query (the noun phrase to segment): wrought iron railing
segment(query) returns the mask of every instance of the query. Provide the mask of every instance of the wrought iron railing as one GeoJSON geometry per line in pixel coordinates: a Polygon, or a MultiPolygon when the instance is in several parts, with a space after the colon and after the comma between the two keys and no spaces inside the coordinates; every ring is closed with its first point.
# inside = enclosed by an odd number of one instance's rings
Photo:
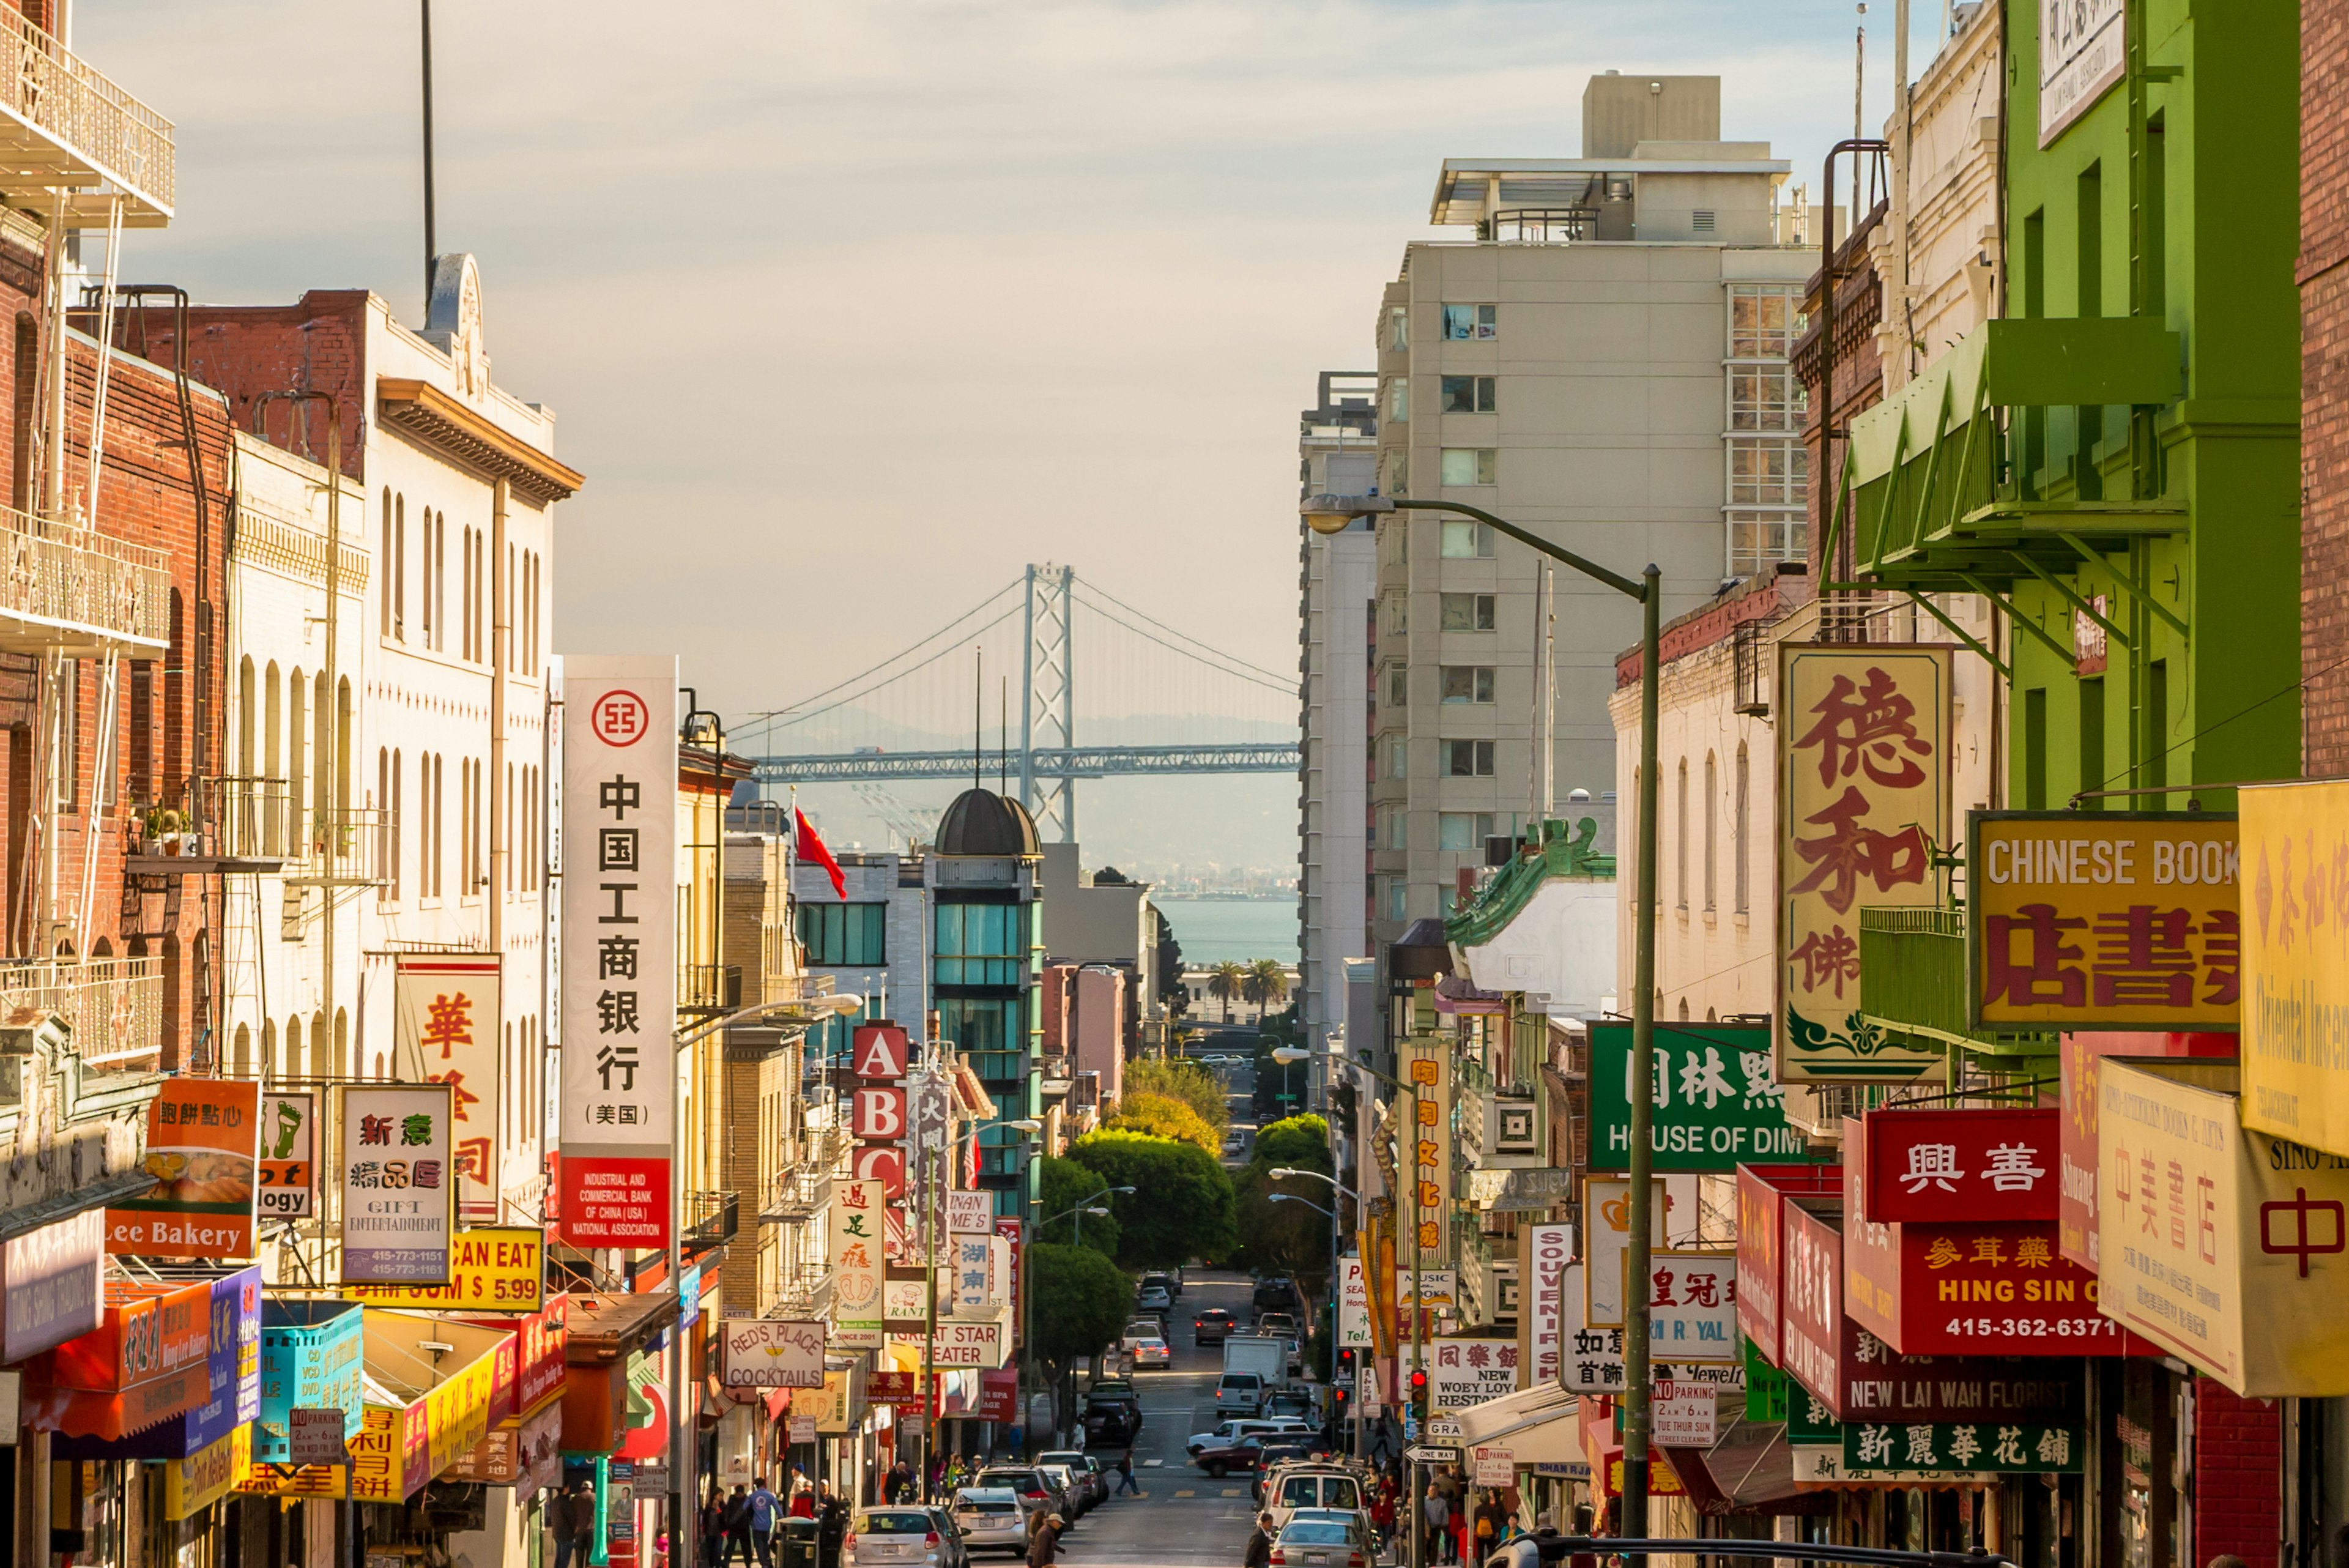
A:
{"type": "Polygon", "coordinates": [[[14,45],[15,69],[0,71],[0,104],[164,207],[175,203],[176,171],[173,124],[88,65],[12,6],[5,12],[7,42],[14,45]]]}
{"type": "Polygon", "coordinates": [[[684,964],[679,967],[678,1011],[713,1015],[740,1010],[742,1005],[742,972],[740,965],[684,964]]]}
{"type": "Polygon", "coordinates": [[[302,839],[298,816],[287,780],[260,776],[222,776],[198,779],[193,787],[193,814],[203,853],[230,859],[285,859],[298,857],[302,839]]]}
{"type": "Polygon", "coordinates": [[[164,995],[160,960],[153,958],[126,958],[75,962],[21,961],[0,962],[0,1015],[26,1007],[53,1012],[72,1028],[75,1051],[87,1064],[109,1064],[159,1054],[161,1049],[164,995]]]}
{"type": "Polygon", "coordinates": [[[715,1249],[732,1240],[740,1231],[740,1194],[730,1191],[690,1191],[684,1194],[684,1220],[683,1247],[688,1252],[696,1254],[715,1249]]]}
{"type": "MultiPolygon", "coordinates": [[[[45,628],[88,628],[161,646],[169,643],[171,584],[168,552],[115,539],[88,529],[41,519],[12,508],[0,507],[0,624],[12,616],[45,628]]],[[[0,88],[7,82],[6,72],[0,70],[0,88]]]]}
{"type": "Polygon", "coordinates": [[[1485,223],[1490,240],[1501,243],[1559,244],[1589,241],[1597,236],[1599,213],[1597,208],[1577,207],[1573,208],[1505,211],[1497,213],[1485,223]]]}

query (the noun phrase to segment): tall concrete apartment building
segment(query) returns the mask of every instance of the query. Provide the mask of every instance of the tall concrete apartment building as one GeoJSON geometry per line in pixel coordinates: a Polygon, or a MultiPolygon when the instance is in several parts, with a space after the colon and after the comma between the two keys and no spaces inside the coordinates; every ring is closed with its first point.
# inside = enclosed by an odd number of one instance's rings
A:
{"type": "MultiPolygon", "coordinates": [[[[1799,386],[1787,361],[1815,251],[1803,245],[1807,218],[1779,195],[1789,169],[1764,142],[1721,141],[1719,78],[1609,74],[1587,85],[1580,158],[1448,159],[1437,178],[1431,220],[1474,237],[1411,244],[1378,313],[1378,483],[1383,494],[1454,498],[1491,511],[1619,571],[1661,566],[1667,619],[1702,604],[1735,579],[1806,556],[1807,488],[1799,386]]],[[[1461,870],[1483,864],[1485,842],[1578,789],[1612,791],[1615,742],[1607,713],[1617,651],[1639,637],[1637,606],[1566,569],[1554,573],[1547,614],[1536,609],[1542,558],[1475,521],[1423,513],[1381,518],[1377,531],[1371,723],[1371,936],[1381,945],[1449,908],[1461,870]],[[1536,765],[1545,734],[1554,765],[1536,765]]]]}
{"type": "MultiPolygon", "coordinates": [[[[1367,784],[1371,607],[1375,595],[1374,536],[1364,522],[1341,534],[1324,537],[1300,525],[1300,809],[1299,899],[1301,929],[1299,1003],[1307,1040],[1322,1045],[1348,1015],[1346,959],[1369,957],[1368,828],[1367,784]]],[[[1301,412],[1300,493],[1368,493],[1377,482],[1377,374],[1324,371],[1319,378],[1317,405],[1301,412]]],[[[1324,1068],[1317,1057],[1305,1103],[1323,1106],[1324,1068]]]]}

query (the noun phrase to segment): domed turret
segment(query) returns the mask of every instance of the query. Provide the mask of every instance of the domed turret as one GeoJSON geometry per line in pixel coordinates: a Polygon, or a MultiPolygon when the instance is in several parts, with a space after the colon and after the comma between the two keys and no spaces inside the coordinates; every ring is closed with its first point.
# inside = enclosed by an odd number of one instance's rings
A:
{"type": "Polygon", "coordinates": [[[942,815],[934,849],[938,855],[953,857],[1033,857],[1041,853],[1032,817],[1015,799],[977,786],[957,796],[942,815]]]}

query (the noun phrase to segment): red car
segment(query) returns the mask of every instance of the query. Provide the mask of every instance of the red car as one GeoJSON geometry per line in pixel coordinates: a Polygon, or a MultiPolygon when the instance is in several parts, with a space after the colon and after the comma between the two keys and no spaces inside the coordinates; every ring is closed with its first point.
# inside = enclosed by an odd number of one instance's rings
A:
{"type": "Polygon", "coordinates": [[[1206,1308],[1194,1317],[1195,1344],[1202,1345],[1210,1343],[1221,1343],[1232,1334],[1236,1326],[1234,1318],[1228,1311],[1219,1308],[1206,1308]]]}
{"type": "Polygon", "coordinates": [[[1258,1467],[1263,1444],[1260,1437],[1250,1437],[1204,1448],[1193,1456],[1193,1462],[1212,1478],[1222,1478],[1233,1469],[1254,1470],[1258,1467]]]}

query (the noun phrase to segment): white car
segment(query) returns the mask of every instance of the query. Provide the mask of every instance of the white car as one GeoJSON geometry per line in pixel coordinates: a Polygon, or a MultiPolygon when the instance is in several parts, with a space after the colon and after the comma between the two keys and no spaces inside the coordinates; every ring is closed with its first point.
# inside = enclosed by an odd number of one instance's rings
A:
{"type": "Polygon", "coordinates": [[[1163,1337],[1150,1336],[1130,1342],[1129,1346],[1133,1366],[1137,1369],[1151,1367],[1164,1369],[1171,1367],[1172,1358],[1171,1348],[1163,1337]]]}
{"type": "Polygon", "coordinates": [[[1170,1293],[1163,1287],[1152,1286],[1142,1291],[1137,1297],[1137,1310],[1146,1313],[1154,1311],[1163,1314],[1172,1311],[1172,1299],[1170,1293]]]}
{"type": "Polygon", "coordinates": [[[920,1568],[968,1568],[968,1561],[958,1532],[943,1511],[916,1505],[867,1510],[856,1516],[853,1529],[844,1539],[841,1561],[844,1568],[874,1568],[879,1565],[915,1565],[920,1568]]]}
{"type": "Polygon", "coordinates": [[[1288,1523],[1292,1515],[1301,1511],[1337,1511],[1350,1514],[1361,1513],[1367,1508],[1359,1476],[1342,1467],[1319,1465],[1282,1466],[1267,1480],[1267,1492],[1262,1501],[1262,1510],[1273,1513],[1277,1529],[1288,1523]]]}
{"type": "Polygon", "coordinates": [[[962,1534],[966,1552],[975,1553],[983,1550],[1007,1550],[1024,1558],[1030,1538],[1030,1513],[1016,1492],[1008,1488],[966,1487],[957,1493],[949,1512],[962,1534]]]}
{"type": "Polygon", "coordinates": [[[1371,1529],[1366,1514],[1316,1510],[1297,1511],[1278,1530],[1269,1555],[1274,1568],[1368,1568],[1372,1553],[1371,1529]]]}
{"type": "Polygon", "coordinates": [[[1301,1437],[1309,1435],[1313,1429],[1307,1422],[1292,1417],[1257,1418],[1253,1417],[1236,1417],[1221,1421],[1207,1432],[1193,1435],[1186,1442],[1186,1452],[1195,1456],[1206,1448],[1223,1446],[1250,1436],[1277,1437],[1301,1437]]]}

